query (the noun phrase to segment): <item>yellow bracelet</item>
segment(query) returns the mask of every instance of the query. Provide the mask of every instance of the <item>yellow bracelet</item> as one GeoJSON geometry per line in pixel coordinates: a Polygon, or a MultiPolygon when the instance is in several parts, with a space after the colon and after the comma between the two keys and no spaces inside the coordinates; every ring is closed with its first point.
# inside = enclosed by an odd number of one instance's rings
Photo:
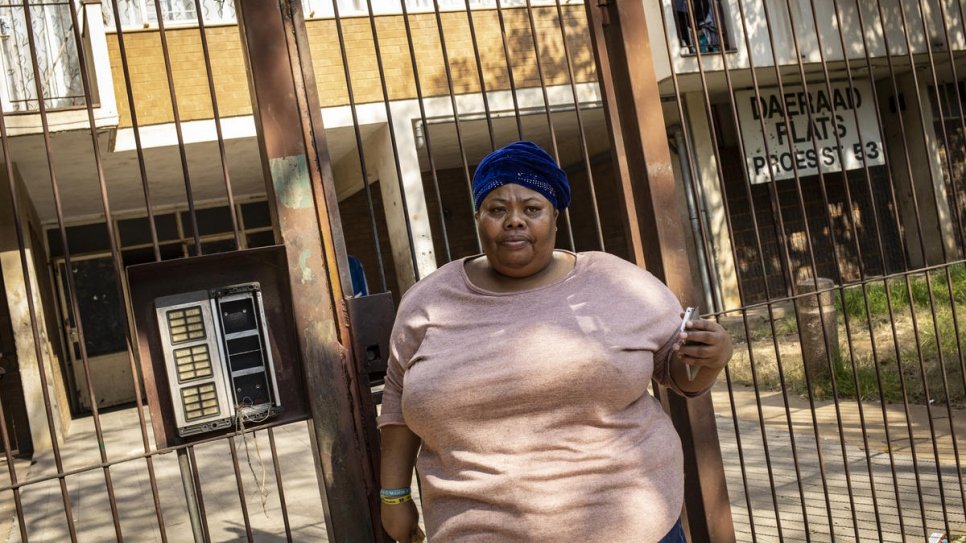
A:
{"type": "Polygon", "coordinates": [[[396,505],[408,502],[412,500],[411,494],[407,494],[399,497],[394,497],[380,496],[380,499],[383,504],[392,505],[396,505]]]}

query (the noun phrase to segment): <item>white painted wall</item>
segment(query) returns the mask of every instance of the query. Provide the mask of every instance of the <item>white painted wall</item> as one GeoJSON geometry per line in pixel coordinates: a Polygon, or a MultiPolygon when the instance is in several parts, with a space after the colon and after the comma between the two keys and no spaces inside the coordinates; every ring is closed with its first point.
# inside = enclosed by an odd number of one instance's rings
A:
{"type": "MultiPolygon", "coordinates": [[[[721,0],[721,17],[734,50],[724,55],[712,54],[702,55],[704,71],[720,71],[724,69],[724,58],[732,70],[741,68],[796,64],[798,53],[806,63],[844,60],[842,42],[850,59],[886,56],[886,45],[892,55],[927,53],[930,45],[935,55],[945,55],[947,41],[953,50],[966,50],[966,35],[961,22],[964,9],[954,0],[882,0],[875,2],[844,0],[721,0]]],[[[645,2],[649,36],[654,54],[659,81],[669,77],[672,58],[676,74],[698,73],[698,58],[683,54],[677,38],[672,2],[645,2]],[[666,22],[668,39],[666,43],[663,27],[666,22]]]]}

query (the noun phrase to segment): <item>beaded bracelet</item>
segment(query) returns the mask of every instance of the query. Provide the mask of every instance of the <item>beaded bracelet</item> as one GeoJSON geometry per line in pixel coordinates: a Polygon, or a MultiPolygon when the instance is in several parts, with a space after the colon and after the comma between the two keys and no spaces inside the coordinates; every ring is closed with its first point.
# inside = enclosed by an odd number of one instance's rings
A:
{"type": "Polygon", "coordinates": [[[389,489],[380,489],[380,497],[398,497],[407,495],[411,494],[411,487],[404,487],[403,488],[389,489]]]}
{"type": "Polygon", "coordinates": [[[407,494],[402,496],[396,497],[392,497],[380,496],[380,499],[383,504],[391,505],[395,505],[404,503],[408,502],[412,500],[411,494],[407,494]]]}

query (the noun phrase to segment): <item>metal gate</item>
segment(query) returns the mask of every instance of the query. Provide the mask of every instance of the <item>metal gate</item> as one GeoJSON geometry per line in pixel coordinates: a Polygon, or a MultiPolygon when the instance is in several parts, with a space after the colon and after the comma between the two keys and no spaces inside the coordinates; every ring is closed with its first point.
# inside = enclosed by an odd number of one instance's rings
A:
{"type": "Polygon", "coordinates": [[[575,203],[561,220],[562,248],[608,251],[648,267],[684,296],[732,329],[740,352],[710,402],[664,398],[684,440],[689,481],[686,516],[693,541],[854,540],[919,540],[939,530],[962,531],[964,494],[960,453],[964,383],[957,308],[964,295],[961,143],[965,132],[957,68],[964,37],[962,6],[936,0],[867,6],[845,0],[604,2],[553,0],[303,0],[299,2],[152,0],[25,2],[0,5],[4,84],[0,90],[4,212],[0,214],[0,262],[35,463],[14,458],[11,394],[0,397],[6,479],[0,482],[0,541],[379,540],[373,398],[378,398],[380,349],[365,346],[374,318],[359,317],[357,302],[388,291],[395,300],[419,279],[452,259],[478,252],[469,187],[471,172],[482,155],[515,139],[531,139],[549,150],[571,177],[575,203]],[[291,293],[289,309],[265,301],[269,321],[289,312],[297,324],[270,340],[304,364],[294,366],[305,383],[302,399],[281,398],[283,415],[265,422],[237,417],[228,432],[174,439],[159,412],[172,402],[146,364],[153,345],[145,339],[143,286],[130,278],[151,276],[168,290],[234,274],[253,260],[291,293]]]}
{"type": "Polygon", "coordinates": [[[731,505],[740,541],[924,541],[942,534],[961,537],[966,527],[963,460],[966,384],[962,329],[964,273],[963,202],[964,61],[966,19],[962,3],[939,0],[857,2],[849,0],[691,0],[616,7],[623,21],[646,18],[670,154],[669,164],[685,198],[698,282],[706,296],[703,307],[731,330],[740,348],[714,393],[731,505]]]}

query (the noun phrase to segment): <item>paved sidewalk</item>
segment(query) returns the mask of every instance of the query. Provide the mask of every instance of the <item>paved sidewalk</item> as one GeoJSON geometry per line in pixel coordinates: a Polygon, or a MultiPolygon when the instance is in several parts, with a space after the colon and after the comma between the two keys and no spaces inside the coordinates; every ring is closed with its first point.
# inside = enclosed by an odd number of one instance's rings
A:
{"type": "MultiPolygon", "coordinates": [[[[820,436],[816,441],[811,410],[807,400],[789,397],[787,409],[780,393],[761,393],[761,419],[753,389],[740,387],[733,392],[739,419],[736,436],[728,392],[721,384],[713,392],[729,488],[739,541],[752,541],[752,529],[760,542],[778,540],[779,524],[785,541],[805,541],[806,529],[814,542],[853,541],[877,540],[877,523],[885,529],[884,541],[925,541],[925,532],[942,530],[943,506],[958,530],[966,531],[963,498],[946,409],[932,408],[938,455],[933,450],[927,410],[922,405],[909,408],[909,426],[902,406],[886,406],[890,434],[887,440],[879,404],[863,404],[864,434],[856,402],[840,403],[844,441],[840,441],[834,403],[817,403],[815,413],[820,436]],[[736,447],[739,436],[744,470],[736,447]],[[903,516],[897,514],[897,498],[902,505],[903,516]],[[750,502],[754,526],[748,522],[750,502]],[[918,456],[913,464],[911,442],[918,456]],[[768,457],[762,437],[767,436],[768,457]],[[868,454],[862,437],[869,440],[868,454]]],[[[286,531],[267,432],[261,431],[246,444],[240,439],[235,440],[240,474],[236,477],[227,439],[196,447],[207,522],[212,541],[247,541],[237,480],[241,482],[251,528],[255,541],[286,541],[286,531]]],[[[126,541],[161,542],[158,519],[145,460],[136,409],[103,413],[104,445],[111,459],[134,458],[110,468],[122,532],[126,541]]],[[[291,536],[294,541],[326,541],[324,516],[305,422],[274,430],[291,536]]],[[[65,477],[79,542],[116,540],[102,468],[65,477]]],[[[22,497],[30,542],[60,542],[69,540],[62,496],[57,478],[23,488],[22,497]]],[[[190,527],[176,454],[170,453],[153,457],[164,528],[169,542],[191,542],[190,527]]],[[[66,472],[101,462],[91,417],[75,420],[62,450],[66,472]]],[[[21,542],[11,492],[0,494],[0,542],[21,542]]],[[[16,461],[18,480],[36,480],[57,473],[52,453],[44,453],[32,464],[16,461]]],[[[966,413],[959,411],[952,418],[962,461],[966,437],[966,413]]],[[[0,475],[0,485],[10,482],[5,468],[0,475]]]]}
{"type": "Polygon", "coordinates": [[[966,412],[954,410],[952,419],[960,456],[955,456],[947,410],[935,406],[931,407],[936,449],[931,438],[929,411],[925,406],[910,406],[908,420],[901,405],[886,405],[887,426],[883,423],[882,406],[875,403],[862,403],[863,427],[857,402],[840,402],[838,418],[834,402],[816,402],[814,421],[808,399],[788,397],[788,410],[780,392],[761,393],[761,417],[753,389],[742,387],[732,392],[739,420],[737,436],[727,388],[720,384],[712,391],[736,528],[740,541],[751,541],[753,532],[759,541],[779,541],[779,530],[784,541],[806,541],[806,530],[813,541],[879,541],[878,526],[882,528],[882,541],[926,541],[928,534],[944,531],[943,515],[951,521],[952,534],[966,534],[963,479],[964,448],[966,444],[966,412]],[[754,520],[754,529],[749,522],[749,504],[754,520]],[[836,420],[842,420],[841,435],[836,420]],[[740,457],[737,441],[742,440],[740,457]],[[821,443],[821,462],[817,443],[821,443]]]}
{"type": "MultiPolygon", "coordinates": [[[[291,534],[294,541],[325,541],[324,516],[309,441],[307,426],[304,422],[276,428],[274,432],[291,534]]],[[[212,541],[246,541],[246,531],[230,449],[227,439],[195,447],[206,517],[212,541]]],[[[287,541],[267,432],[261,431],[246,444],[241,438],[236,439],[241,481],[254,539],[259,542],[287,541]]],[[[137,458],[110,467],[124,541],[161,542],[158,519],[145,458],[137,458]]],[[[116,540],[103,469],[97,469],[65,477],[79,541],[107,542],[116,540]]],[[[30,542],[57,542],[70,541],[61,490],[56,479],[25,487],[22,496],[30,542]]],[[[193,540],[177,457],[174,452],[153,457],[152,461],[160,497],[160,508],[168,541],[181,543],[193,540]]],[[[101,414],[105,448],[111,459],[135,457],[144,453],[136,412],[134,408],[101,414]]],[[[100,464],[92,417],[73,421],[70,435],[62,447],[65,471],[100,464]]],[[[48,452],[40,455],[27,474],[18,469],[18,478],[34,480],[57,473],[53,455],[48,452]]],[[[9,531],[0,532],[0,541],[21,542],[17,522],[9,522],[9,531]]],[[[9,491],[0,502],[0,511],[13,509],[9,491]]],[[[10,481],[2,476],[2,485],[10,481]]]]}

